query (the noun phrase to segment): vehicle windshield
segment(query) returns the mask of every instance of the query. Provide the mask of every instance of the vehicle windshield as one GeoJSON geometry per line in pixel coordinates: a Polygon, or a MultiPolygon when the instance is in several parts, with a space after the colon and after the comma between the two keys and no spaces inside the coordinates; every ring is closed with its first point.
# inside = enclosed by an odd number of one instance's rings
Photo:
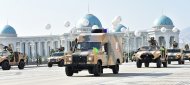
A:
{"type": "Polygon", "coordinates": [[[156,47],[144,46],[142,47],[137,51],[152,51],[159,50],[159,47],[158,46],[156,47]]]}
{"type": "Polygon", "coordinates": [[[0,56],[7,56],[7,52],[0,52],[0,56]]]}
{"type": "Polygon", "coordinates": [[[79,50],[84,51],[88,51],[89,50],[94,48],[92,47],[98,48],[96,49],[100,49],[101,45],[101,43],[99,42],[79,42],[77,48],[79,50]]]}
{"type": "Polygon", "coordinates": [[[167,52],[173,53],[177,53],[181,51],[180,49],[168,49],[167,52]]]}
{"type": "Polygon", "coordinates": [[[190,53],[190,50],[184,50],[183,53],[190,53]]]}
{"type": "Polygon", "coordinates": [[[52,54],[53,58],[55,56],[63,56],[65,54],[63,53],[54,53],[52,54]]]}

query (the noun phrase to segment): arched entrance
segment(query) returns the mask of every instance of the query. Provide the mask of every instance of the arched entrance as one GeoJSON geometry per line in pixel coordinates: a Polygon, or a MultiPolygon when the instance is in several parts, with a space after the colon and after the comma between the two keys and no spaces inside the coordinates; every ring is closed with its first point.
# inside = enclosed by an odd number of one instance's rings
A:
{"type": "Polygon", "coordinates": [[[165,37],[161,36],[159,38],[159,46],[166,46],[166,44],[165,37]]]}

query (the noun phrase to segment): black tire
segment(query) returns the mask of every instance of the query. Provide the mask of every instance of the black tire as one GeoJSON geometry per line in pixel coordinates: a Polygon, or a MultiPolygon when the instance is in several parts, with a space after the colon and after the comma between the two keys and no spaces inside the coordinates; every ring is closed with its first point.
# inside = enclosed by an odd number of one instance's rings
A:
{"type": "Polygon", "coordinates": [[[163,66],[163,67],[167,67],[167,62],[162,62],[163,66]]]}
{"type": "Polygon", "coordinates": [[[190,62],[190,57],[189,60],[190,62]]]}
{"type": "Polygon", "coordinates": [[[145,67],[149,67],[149,62],[146,62],[144,63],[145,67]]]}
{"type": "Polygon", "coordinates": [[[72,67],[66,66],[65,68],[65,72],[67,76],[73,76],[73,71],[72,67]]]}
{"type": "Polygon", "coordinates": [[[113,73],[114,74],[118,74],[119,72],[119,63],[117,61],[116,65],[114,65],[112,69],[113,73]]]}
{"type": "Polygon", "coordinates": [[[182,60],[180,59],[178,59],[178,64],[182,64],[182,60]]]}
{"type": "Polygon", "coordinates": [[[142,66],[142,61],[138,59],[136,63],[137,67],[137,68],[141,68],[142,66]]]}
{"type": "Polygon", "coordinates": [[[8,61],[3,61],[1,67],[2,65],[2,69],[5,70],[10,70],[11,67],[8,61]]]}
{"type": "Polygon", "coordinates": [[[184,59],[182,62],[181,60],[181,64],[185,64],[185,63],[184,59]]]}
{"type": "Polygon", "coordinates": [[[88,69],[89,74],[93,74],[93,69],[91,68],[88,69]]]}
{"type": "Polygon", "coordinates": [[[58,63],[58,67],[63,67],[64,65],[64,61],[62,60],[58,63]]]}
{"type": "Polygon", "coordinates": [[[171,60],[168,60],[168,64],[171,64],[171,60]]]}
{"type": "Polygon", "coordinates": [[[93,72],[94,70],[94,76],[100,76],[101,74],[102,67],[100,62],[98,62],[94,67],[93,72]]]}
{"type": "Polygon", "coordinates": [[[159,57],[156,61],[157,68],[161,68],[161,61],[159,57]]]}
{"type": "Polygon", "coordinates": [[[20,69],[24,69],[25,65],[25,62],[24,61],[20,61],[18,67],[20,69]]]}
{"type": "Polygon", "coordinates": [[[48,67],[52,67],[53,65],[50,61],[48,64],[48,67]]]}

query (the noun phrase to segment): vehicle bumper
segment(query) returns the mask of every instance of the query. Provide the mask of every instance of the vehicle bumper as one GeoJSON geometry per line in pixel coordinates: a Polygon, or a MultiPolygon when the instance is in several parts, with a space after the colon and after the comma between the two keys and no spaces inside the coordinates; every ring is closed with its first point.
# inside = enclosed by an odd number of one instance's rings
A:
{"type": "Polygon", "coordinates": [[[177,58],[177,56],[168,56],[168,60],[171,61],[177,61],[182,57],[177,58]]]}

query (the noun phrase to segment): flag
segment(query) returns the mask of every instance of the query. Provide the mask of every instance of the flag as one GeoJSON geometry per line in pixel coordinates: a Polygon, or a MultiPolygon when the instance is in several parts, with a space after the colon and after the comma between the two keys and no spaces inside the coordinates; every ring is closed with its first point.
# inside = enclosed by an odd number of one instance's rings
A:
{"type": "Polygon", "coordinates": [[[95,47],[93,47],[93,52],[96,56],[98,54],[99,50],[95,47]]]}

